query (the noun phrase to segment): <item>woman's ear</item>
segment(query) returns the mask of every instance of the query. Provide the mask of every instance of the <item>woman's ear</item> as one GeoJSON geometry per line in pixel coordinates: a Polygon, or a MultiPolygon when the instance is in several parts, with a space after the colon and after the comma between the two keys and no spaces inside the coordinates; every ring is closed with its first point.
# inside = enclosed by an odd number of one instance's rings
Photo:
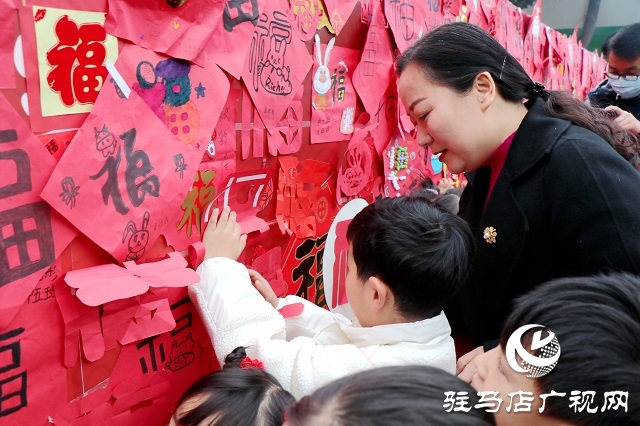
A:
{"type": "Polygon", "coordinates": [[[484,71],[477,75],[474,81],[473,88],[477,94],[477,97],[480,103],[482,111],[484,111],[492,105],[494,101],[497,94],[495,81],[489,72],[484,71]]]}

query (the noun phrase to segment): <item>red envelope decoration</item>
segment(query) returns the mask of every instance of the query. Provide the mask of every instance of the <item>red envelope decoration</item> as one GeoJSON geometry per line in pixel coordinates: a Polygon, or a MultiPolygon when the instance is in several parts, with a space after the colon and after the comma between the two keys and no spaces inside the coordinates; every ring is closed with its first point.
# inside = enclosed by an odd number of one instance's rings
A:
{"type": "Polygon", "coordinates": [[[187,268],[187,261],[179,254],[172,252],[167,259],[155,262],[140,264],[131,261],[124,263],[125,268],[112,264],[103,265],[68,272],[65,277],[65,281],[69,286],[77,289],[76,295],[85,305],[96,306],[116,300],[123,299],[143,294],[151,287],[185,287],[199,282],[199,277],[196,272],[191,269],[187,268]]]}
{"type": "Polygon", "coordinates": [[[247,53],[245,67],[242,73],[242,77],[258,112],[267,129],[271,131],[277,126],[286,109],[294,98],[295,94],[306,76],[311,65],[311,58],[304,43],[293,35],[293,29],[286,12],[289,8],[288,2],[284,0],[269,0],[264,11],[259,17],[254,31],[250,49],[247,53]]]}
{"type": "Polygon", "coordinates": [[[51,176],[41,195],[50,204],[86,235],[120,261],[141,259],[149,243],[153,243],[167,226],[171,217],[178,209],[192,184],[201,156],[195,149],[181,141],[165,127],[158,125],[158,119],[139,96],[132,91],[129,98],[120,98],[112,87],[105,85],[92,112],[79,131],[51,176]],[[61,184],[64,191],[60,192],[61,184]]]}

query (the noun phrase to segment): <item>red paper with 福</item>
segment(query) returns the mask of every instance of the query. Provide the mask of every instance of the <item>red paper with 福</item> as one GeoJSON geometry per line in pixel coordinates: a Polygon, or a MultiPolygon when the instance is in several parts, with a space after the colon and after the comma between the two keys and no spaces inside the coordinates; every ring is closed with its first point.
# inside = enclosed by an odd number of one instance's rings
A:
{"type": "Polygon", "coordinates": [[[111,87],[105,86],[97,100],[94,109],[74,138],[41,194],[43,198],[86,235],[120,261],[140,259],[144,254],[148,244],[153,243],[167,226],[173,212],[178,209],[191,185],[201,157],[193,147],[182,142],[164,126],[159,125],[157,118],[144,102],[135,92],[131,92],[129,98],[120,98],[118,92],[111,87]],[[73,200],[61,195],[59,186],[69,182],[74,188],[73,200]]]}
{"type": "MultiPolygon", "coordinates": [[[[0,115],[4,120],[0,128],[0,297],[2,304],[0,311],[0,330],[4,329],[27,299],[44,272],[55,260],[76,235],[76,230],[40,198],[39,194],[55,166],[56,162],[46,149],[32,133],[3,95],[0,94],[0,115]]],[[[73,189],[64,182],[58,182],[53,190],[64,197],[73,197],[73,189]]]]}

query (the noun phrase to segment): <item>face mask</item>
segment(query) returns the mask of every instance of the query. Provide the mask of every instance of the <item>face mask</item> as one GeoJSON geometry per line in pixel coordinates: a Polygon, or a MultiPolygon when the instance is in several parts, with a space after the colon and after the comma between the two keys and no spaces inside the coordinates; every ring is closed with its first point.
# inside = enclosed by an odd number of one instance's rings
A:
{"type": "Polygon", "coordinates": [[[640,95],[640,78],[635,81],[628,81],[622,78],[615,80],[608,79],[609,83],[612,88],[621,98],[625,99],[629,99],[634,98],[640,95]]]}

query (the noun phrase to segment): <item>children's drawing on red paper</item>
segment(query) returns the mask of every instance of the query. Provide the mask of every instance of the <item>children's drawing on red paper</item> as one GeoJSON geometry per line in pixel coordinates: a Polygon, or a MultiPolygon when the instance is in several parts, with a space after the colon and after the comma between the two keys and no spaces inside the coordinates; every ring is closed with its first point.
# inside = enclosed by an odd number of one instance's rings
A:
{"type": "Polygon", "coordinates": [[[36,36],[40,84],[40,105],[43,117],[89,112],[107,78],[106,60],[115,62],[117,55],[117,39],[107,34],[104,28],[104,13],[76,11],[33,6],[32,10],[36,36]]]}
{"type": "Polygon", "coordinates": [[[293,35],[293,29],[286,12],[289,7],[288,1],[280,0],[273,0],[268,2],[264,11],[258,18],[243,72],[242,77],[249,92],[253,102],[265,125],[270,131],[278,125],[286,109],[290,104],[307,73],[311,65],[311,60],[303,42],[293,35]]]}
{"type": "Polygon", "coordinates": [[[313,107],[311,117],[311,143],[319,143],[349,140],[354,130],[357,97],[352,82],[352,75],[358,62],[358,51],[346,48],[334,46],[334,38],[332,38],[323,50],[318,36],[316,34],[315,43],[315,55],[313,89],[312,97],[313,107]]]}
{"type": "Polygon", "coordinates": [[[184,144],[173,134],[163,126],[159,125],[153,113],[133,91],[128,99],[120,99],[114,89],[102,90],[94,108],[52,174],[42,194],[49,203],[86,235],[120,261],[129,260],[139,260],[144,254],[146,249],[168,225],[170,216],[180,205],[190,187],[201,156],[196,150],[184,144]],[[59,191],[62,184],[69,186],[70,181],[77,190],[71,194],[59,191]],[[175,158],[181,156],[183,163],[177,168],[175,158]]]}
{"type": "MultiPolygon", "coordinates": [[[[166,127],[185,144],[191,144],[202,153],[206,149],[224,104],[220,101],[229,94],[229,80],[215,64],[208,64],[204,67],[196,66],[182,59],[170,58],[134,45],[127,45],[123,50],[116,65],[126,82],[145,102],[166,127]]],[[[179,161],[176,167],[180,167],[179,161]]]]}

